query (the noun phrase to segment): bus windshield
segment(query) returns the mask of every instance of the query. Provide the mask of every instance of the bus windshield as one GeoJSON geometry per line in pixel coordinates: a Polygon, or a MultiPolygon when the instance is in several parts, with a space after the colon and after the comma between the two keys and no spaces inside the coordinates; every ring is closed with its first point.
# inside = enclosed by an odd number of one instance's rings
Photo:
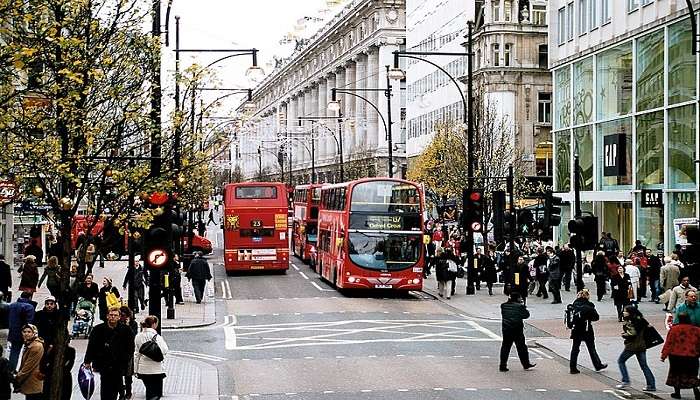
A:
{"type": "Polygon", "coordinates": [[[277,199],[277,188],[272,186],[240,186],[235,188],[235,195],[236,199],[277,199]]]}
{"type": "Polygon", "coordinates": [[[374,233],[354,232],[349,234],[349,255],[352,262],[361,267],[378,270],[399,270],[411,267],[419,260],[422,243],[422,236],[418,235],[399,233],[374,233]]]}
{"type": "Polygon", "coordinates": [[[351,209],[352,212],[393,213],[420,213],[420,200],[417,187],[413,185],[392,181],[371,181],[357,184],[352,190],[351,209]]]}

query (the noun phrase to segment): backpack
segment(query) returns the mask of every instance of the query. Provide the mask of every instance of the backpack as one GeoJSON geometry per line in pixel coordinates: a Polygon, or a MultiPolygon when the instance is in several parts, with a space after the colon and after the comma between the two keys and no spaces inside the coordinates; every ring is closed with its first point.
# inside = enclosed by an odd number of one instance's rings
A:
{"type": "Polygon", "coordinates": [[[578,324],[584,321],[580,308],[574,306],[574,304],[568,304],[565,310],[564,319],[564,323],[567,329],[572,329],[578,324]]]}

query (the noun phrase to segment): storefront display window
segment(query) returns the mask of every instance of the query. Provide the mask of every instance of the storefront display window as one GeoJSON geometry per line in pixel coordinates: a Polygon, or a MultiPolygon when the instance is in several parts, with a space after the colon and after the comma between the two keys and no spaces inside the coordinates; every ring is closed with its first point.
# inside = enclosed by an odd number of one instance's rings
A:
{"type": "Polygon", "coordinates": [[[571,147],[570,130],[555,132],[556,159],[556,167],[554,172],[555,176],[555,191],[560,192],[565,192],[570,191],[571,187],[570,183],[571,161],[571,147]]]}
{"type": "Polygon", "coordinates": [[[632,122],[632,117],[599,124],[597,129],[598,133],[597,147],[599,156],[599,164],[598,174],[600,182],[600,188],[603,190],[618,190],[628,188],[632,185],[632,122]]]}
{"type": "Polygon", "coordinates": [[[571,80],[570,68],[568,66],[555,71],[555,83],[556,87],[555,98],[555,104],[556,116],[554,126],[555,129],[564,128],[570,126],[571,102],[570,98],[571,80]]]}
{"type": "Polygon", "coordinates": [[[579,163],[581,170],[581,190],[593,190],[593,147],[592,126],[586,126],[580,128],[574,129],[574,136],[576,143],[575,152],[578,152],[579,158],[579,163]]]}
{"type": "Polygon", "coordinates": [[[573,101],[574,125],[578,125],[591,122],[593,117],[593,58],[590,57],[582,61],[574,64],[573,81],[574,82],[573,101]]]}
{"type": "Polygon", "coordinates": [[[695,188],[695,171],[696,147],[695,138],[696,134],[695,119],[695,104],[671,109],[668,112],[668,132],[669,184],[671,188],[695,188]]]}
{"type": "Polygon", "coordinates": [[[637,98],[637,111],[642,111],[660,107],[664,105],[664,36],[663,29],[643,37],[637,41],[637,90],[636,94],[637,98]]]}
{"type": "Polygon", "coordinates": [[[641,208],[641,193],[637,197],[637,213],[637,230],[636,239],[641,241],[644,246],[651,249],[656,249],[663,246],[664,238],[664,215],[663,208],[641,208]]]}
{"type": "Polygon", "coordinates": [[[596,95],[597,113],[598,119],[607,119],[625,115],[631,112],[632,108],[632,91],[633,87],[632,64],[632,45],[630,41],[626,43],[601,53],[597,57],[597,86],[596,95]]]}
{"type": "Polygon", "coordinates": [[[683,20],[670,26],[668,30],[668,97],[669,105],[691,100],[695,97],[696,77],[696,56],[687,50],[692,47],[692,36],[690,20],[685,17],[683,20]]]}
{"type": "Polygon", "coordinates": [[[637,176],[637,186],[639,189],[664,184],[664,119],[662,111],[637,116],[636,168],[637,176]]]}

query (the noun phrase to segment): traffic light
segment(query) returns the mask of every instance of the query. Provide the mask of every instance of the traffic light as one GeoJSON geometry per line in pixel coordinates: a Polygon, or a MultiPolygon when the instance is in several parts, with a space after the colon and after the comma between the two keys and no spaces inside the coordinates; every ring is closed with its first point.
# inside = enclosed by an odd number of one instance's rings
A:
{"type": "Polygon", "coordinates": [[[561,212],[562,198],[557,196],[553,196],[552,192],[547,192],[545,196],[545,203],[543,225],[544,228],[547,229],[551,227],[559,226],[561,222],[561,212]]]}
{"type": "Polygon", "coordinates": [[[463,189],[463,211],[464,219],[463,221],[465,230],[474,233],[483,231],[484,219],[484,195],[483,190],[475,190],[463,189]]]}
{"type": "Polygon", "coordinates": [[[506,236],[511,232],[505,229],[505,209],[506,195],[505,191],[492,191],[492,205],[493,215],[492,219],[493,225],[494,238],[497,243],[504,241],[506,236]]]}
{"type": "Polygon", "coordinates": [[[531,235],[534,230],[534,217],[532,211],[528,209],[523,209],[518,211],[517,220],[517,234],[526,237],[531,235]]]}
{"type": "Polygon", "coordinates": [[[595,249],[597,240],[598,224],[598,218],[594,216],[590,216],[580,216],[569,221],[568,226],[570,237],[570,243],[572,247],[582,251],[595,249]]]}

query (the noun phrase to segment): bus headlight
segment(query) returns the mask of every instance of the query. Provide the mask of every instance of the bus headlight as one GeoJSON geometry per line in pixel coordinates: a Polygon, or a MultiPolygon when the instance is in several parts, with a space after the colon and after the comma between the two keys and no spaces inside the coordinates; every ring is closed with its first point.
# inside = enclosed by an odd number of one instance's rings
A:
{"type": "Polygon", "coordinates": [[[416,278],[412,280],[411,279],[410,283],[415,284],[419,284],[421,282],[420,278],[416,278]]]}
{"type": "Polygon", "coordinates": [[[358,280],[354,277],[350,276],[349,278],[348,276],[348,282],[350,283],[354,283],[358,280]]]}

